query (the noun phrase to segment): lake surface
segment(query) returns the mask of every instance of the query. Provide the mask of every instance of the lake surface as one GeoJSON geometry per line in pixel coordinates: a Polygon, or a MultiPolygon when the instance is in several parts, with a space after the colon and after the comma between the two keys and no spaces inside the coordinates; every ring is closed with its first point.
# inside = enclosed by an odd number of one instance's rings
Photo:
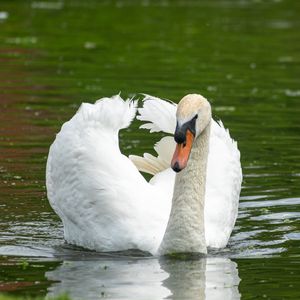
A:
{"type": "MultiPolygon", "coordinates": [[[[300,110],[300,2],[291,0],[261,1],[105,1],[19,1],[1,0],[0,5],[0,268],[0,291],[20,295],[55,295],[66,292],[77,299],[300,299],[300,110]],[[75,113],[81,102],[93,102],[99,98],[120,93],[125,97],[146,93],[177,101],[185,94],[193,92],[201,93],[212,102],[214,119],[221,119],[239,144],[244,176],[238,219],[227,248],[220,251],[211,251],[206,259],[178,261],[148,257],[140,257],[139,253],[99,254],[68,246],[64,243],[62,224],[50,207],[46,197],[45,180],[45,166],[49,147],[63,123],[75,113]]],[[[156,135],[148,136],[145,131],[137,131],[138,124],[134,123],[129,130],[121,132],[121,147],[125,154],[151,152],[156,135]]]]}

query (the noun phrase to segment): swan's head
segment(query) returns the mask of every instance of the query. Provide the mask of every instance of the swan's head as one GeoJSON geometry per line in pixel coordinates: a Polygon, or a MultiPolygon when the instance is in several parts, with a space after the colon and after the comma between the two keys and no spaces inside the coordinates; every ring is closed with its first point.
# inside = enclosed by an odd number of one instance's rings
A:
{"type": "Polygon", "coordinates": [[[175,140],[177,144],[175,152],[172,159],[171,166],[174,171],[178,172],[186,167],[193,144],[194,140],[200,136],[203,131],[207,126],[210,122],[211,118],[211,107],[209,103],[205,98],[200,95],[196,94],[189,94],[182,98],[177,107],[177,111],[176,115],[177,119],[177,124],[174,136],[175,140]]]}

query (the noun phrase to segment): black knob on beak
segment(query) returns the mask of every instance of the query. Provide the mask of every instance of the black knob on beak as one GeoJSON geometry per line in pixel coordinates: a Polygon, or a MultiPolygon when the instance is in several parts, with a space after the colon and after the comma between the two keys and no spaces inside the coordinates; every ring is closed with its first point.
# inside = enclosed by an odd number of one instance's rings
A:
{"type": "Polygon", "coordinates": [[[180,126],[179,125],[177,122],[176,129],[174,134],[174,138],[177,144],[181,144],[186,143],[186,134],[187,130],[190,130],[195,137],[196,131],[196,121],[198,117],[198,115],[195,115],[191,120],[187,122],[180,126]]]}
{"type": "Polygon", "coordinates": [[[177,144],[182,144],[186,142],[186,129],[188,129],[184,126],[179,127],[178,124],[177,124],[174,136],[174,138],[177,144]]]}

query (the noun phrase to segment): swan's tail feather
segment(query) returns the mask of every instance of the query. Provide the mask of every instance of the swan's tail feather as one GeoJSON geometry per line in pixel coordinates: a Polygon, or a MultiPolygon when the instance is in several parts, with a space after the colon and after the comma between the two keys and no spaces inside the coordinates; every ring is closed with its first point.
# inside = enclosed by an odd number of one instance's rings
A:
{"type": "Polygon", "coordinates": [[[175,146],[175,142],[173,137],[167,136],[162,138],[159,142],[155,144],[154,148],[158,155],[157,157],[154,156],[148,153],[144,153],[143,157],[132,155],[129,156],[130,159],[135,165],[138,169],[140,171],[154,175],[165,170],[170,167],[172,156],[174,152],[175,146]]]}

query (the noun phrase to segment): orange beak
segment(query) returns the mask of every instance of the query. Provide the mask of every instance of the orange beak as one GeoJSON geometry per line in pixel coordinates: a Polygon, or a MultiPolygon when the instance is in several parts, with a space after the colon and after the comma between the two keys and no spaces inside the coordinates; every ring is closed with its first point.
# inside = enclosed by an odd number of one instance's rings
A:
{"type": "Polygon", "coordinates": [[[193,134],[190,130],[186,130],[186,139],[184,143],[177,144],[176,147],[171,163],[172,168],[175,172],[179,172],[186,167],[190,154],[194,138],[193,134]]]}

